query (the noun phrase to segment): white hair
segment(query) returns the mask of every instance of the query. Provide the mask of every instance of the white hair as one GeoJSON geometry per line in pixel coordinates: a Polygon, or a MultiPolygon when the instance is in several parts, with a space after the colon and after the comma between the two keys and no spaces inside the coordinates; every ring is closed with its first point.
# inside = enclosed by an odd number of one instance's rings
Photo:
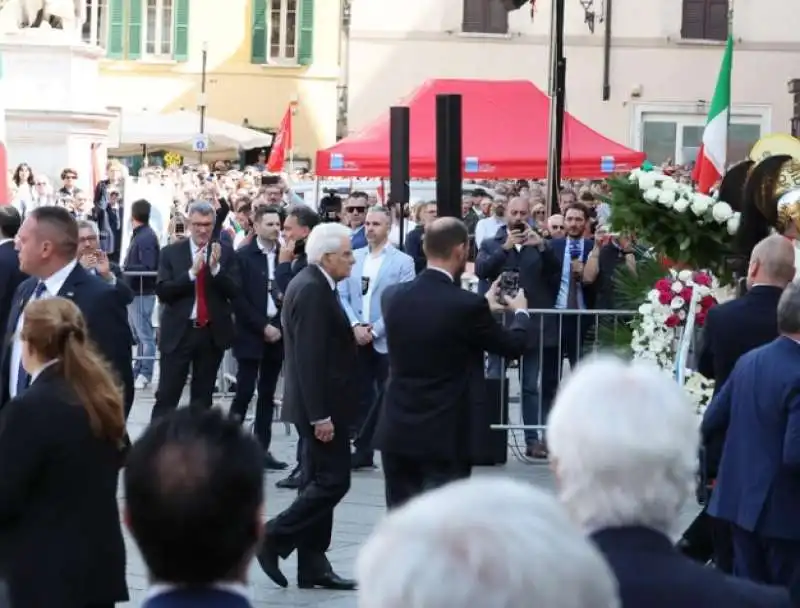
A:
{"type": "Polygon", "coordinates": [[[418,497],[390,514],[377,526],[358,555],[356,570],[359,587],[359,608],[617,608],[619,604],[616,579],[599,552],[570,520],[563,508],[554,497],[530,485],[508,479],[483,477],[457,482],[418,497]]]}
{"type": "Polygon", "coordinates": [[[667,373],[648,362],[636,361],[628,363],[616,358],[606,356],[591,359],[580,365],[561,388],[547,420],[548,448],[556,470],[561,500],[576,521],[589,533],[606,527],[643,525],[669,535],[677,521],[680,510],[691,493],[698,464],[699,421],[684,391],[667,373]]]}
{"type": "Polygon", "coordinates": [[[341,224],[335,223],[324,223],[316,226],[312,229],[307,239],[305,249],[309,264],[319,264],[325,254],[329,254],[339,251],[342,247],[342,240],[345,239],[349,240],[351,236],[351,230],[347,227],[341,224]]]}

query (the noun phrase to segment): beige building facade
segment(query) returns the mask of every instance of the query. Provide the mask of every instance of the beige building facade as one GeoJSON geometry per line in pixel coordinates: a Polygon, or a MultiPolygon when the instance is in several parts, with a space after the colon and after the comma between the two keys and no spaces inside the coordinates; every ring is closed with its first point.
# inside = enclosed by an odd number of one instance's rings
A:
{"type": "MultiPolygon", "coordinates": [[[[599,132],[619,142],[646,151],[653,162],[692,160],[695,156],[722,61],[730,17],[735,46],[732,84],[731,159],[742,156],[762,134],[788,131],[793,108],[786,82],[800,76],[800,20],[796,0],[656,0],[566,0],[567,111],[599,132]],[[609,10],[611,14],[607,72],[605,51],[609,10]],[[594,33],[586,23],[594,22],[594,33]]],[[[546,92],[548,83],[551,0],[539,0],[507,15],[495,0],[353,0],[344,67],[348,94],[347,125],[349,133],[358,130],[429,78],[529,79],[546,92]]]]}

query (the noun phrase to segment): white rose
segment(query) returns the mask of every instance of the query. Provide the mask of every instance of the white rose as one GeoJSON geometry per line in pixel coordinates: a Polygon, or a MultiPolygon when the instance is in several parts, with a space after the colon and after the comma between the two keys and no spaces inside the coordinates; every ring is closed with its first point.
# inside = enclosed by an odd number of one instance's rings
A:
{"type": "Polygon", "coordinates": [[[643,197],[645,201],[653,203],[657,202],[659,198],[662,191],[658,188],[654,187],[650,187],[652,188],[646,189],[643,193],[643,197]]]}
{"type": "Polygon", "coordinates": [[[691,281],[693,277],[693,272],[690,270],[681,270],[678,274],[678,279],[683,282],[687,283],[691,281]]]}
{"type": "Polygon", "coordinates": [[[727,221],[727,230],[730,235],[735,235],[739,228],[741,216],[740,212],[735,212],[727,221]]]}
{"type": "Polygon", "coordinates": [[[646,316],[651,315],[653,311],[653,308],[651,304],[647,303],[642,303],[644,304],[641,304],[638,310],[639,314],[646,316]]]}
{"type": "Polygon", "coordinates": [[[629,173],[629,178],[628,176],[629,181],[633,182],[638,181],[639,178],[643,172],[640,168],[636,168],[629,173]]]}
{"type": "Polygon", "coordinates": [[[656,186],[656,174],[652,172],[642,172],[638,177],[638,183],[641,190],[647,190],[656,186]]]}
{"type": "Polygon", "coordinates": [[[678,191],[678,184],[673,178],[669,176],[665,176],[661,182],[660,186],[663,190],[672,191],[678,191]]]}
{"type": "Polygon", "coordinates": [[[669,208],[672,207],[676,199],[676,193],[673,191],[662,190],[657,201],[661,204],[669,208]]]}
{"type": "Polygon", "coordinates": [[[733,215],[733,211],[730,205],[727,203],[721,201],[714,204],[712,208],[712,215],[715,220],[719,223],[726,223],[733,215]]]}
{"type": "Polygon", "coordinates": [[[678,281],[673,282],[671,289],[675,294],[679,293],[683,290],[684,286],[682,282],[678,280],[678,281]]]}
{"type": "Polygon", "coordinates": [[[689,200],[683,197],[679,197],[675,202],[673,206],[674,210],[680,213],[684,213],[688,208],[690,204],[689,200]]]}
{"type": "Polygon", "coordinates": [[[678,318],[682,321],[685,321],[686,317],[686,312],[683,310],[679,310],[678,314],[678,318]]]}
{"type": "Polygon", "coordinates": [[[659,299],[660,293],[657,289],[653,289],[648,293],[647,300],[652,304],[659,303],[659,299]]]}
{"type": "Polygon", "coordinates": [[[680,296],[676,296],[671,300],[670,307],[674,310],[679,310],[684,307],[686,303],[684,299],[680,296]]]}
{"type": "Polygon", "coordinates": [[[712,198],[696,192],[692,197],[691,204],[691,208],[694,214],[700,216],[704,215],[714,202],[712,198]]]}

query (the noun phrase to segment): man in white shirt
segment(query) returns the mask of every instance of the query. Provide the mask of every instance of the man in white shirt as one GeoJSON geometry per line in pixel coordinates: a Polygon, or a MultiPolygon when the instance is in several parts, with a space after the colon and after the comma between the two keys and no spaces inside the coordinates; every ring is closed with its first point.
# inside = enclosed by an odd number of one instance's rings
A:
{"type": "Polygon", "coordinates": [[[482,243],[486,238],[494,238],[501,227],[506,225],[505,213],[505,209],[507,201],[506,197],[496,197],[492,203],[490,216],[480,219],[476,225],[475,234],[475,246],[478,251],[482,243]]]}

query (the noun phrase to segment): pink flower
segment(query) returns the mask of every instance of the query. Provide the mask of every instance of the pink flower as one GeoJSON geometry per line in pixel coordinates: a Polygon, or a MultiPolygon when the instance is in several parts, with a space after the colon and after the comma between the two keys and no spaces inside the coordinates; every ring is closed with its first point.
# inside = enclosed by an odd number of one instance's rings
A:
{"type": "Polygon", "coordinates": [[[671,291],[661,291],[659,294],[659,302],[663,305],[668,305],[671,303],[673,296],[671,291]]]}
{"type": "Polygon", "coordinates": [[[680,323],[680,319],[677,314],[672,314],[666,319],[665,324],[668,328],[673,328],[677,327],[680,323]]]}
{"type": "Polygon", "coordinates": [[[707,295],[702,298],[699,303],[701,309],[706,312],[712,307],[716,305],[716,301],[713,296],[707,295]]]}
{"type": "Polygon", "coordinates": [[[687,303],[691,301],[692,297],[693,289],[690,287],[685,287],[679,294],[682,299],[687,303]]]}
{"type": "Polygon", "coordinates": [[[656,282],[654,288],[660,292],[671,292],[671,286],[672,284],[670,280],[664,278],[656,282]]]}
{"type": "Polygon", "coordinates": [[[696,273],[693,279],[696,284],[707,287],[711,287],[712,283],[712,279],[708,274],[704,273],[696,273]]]}

